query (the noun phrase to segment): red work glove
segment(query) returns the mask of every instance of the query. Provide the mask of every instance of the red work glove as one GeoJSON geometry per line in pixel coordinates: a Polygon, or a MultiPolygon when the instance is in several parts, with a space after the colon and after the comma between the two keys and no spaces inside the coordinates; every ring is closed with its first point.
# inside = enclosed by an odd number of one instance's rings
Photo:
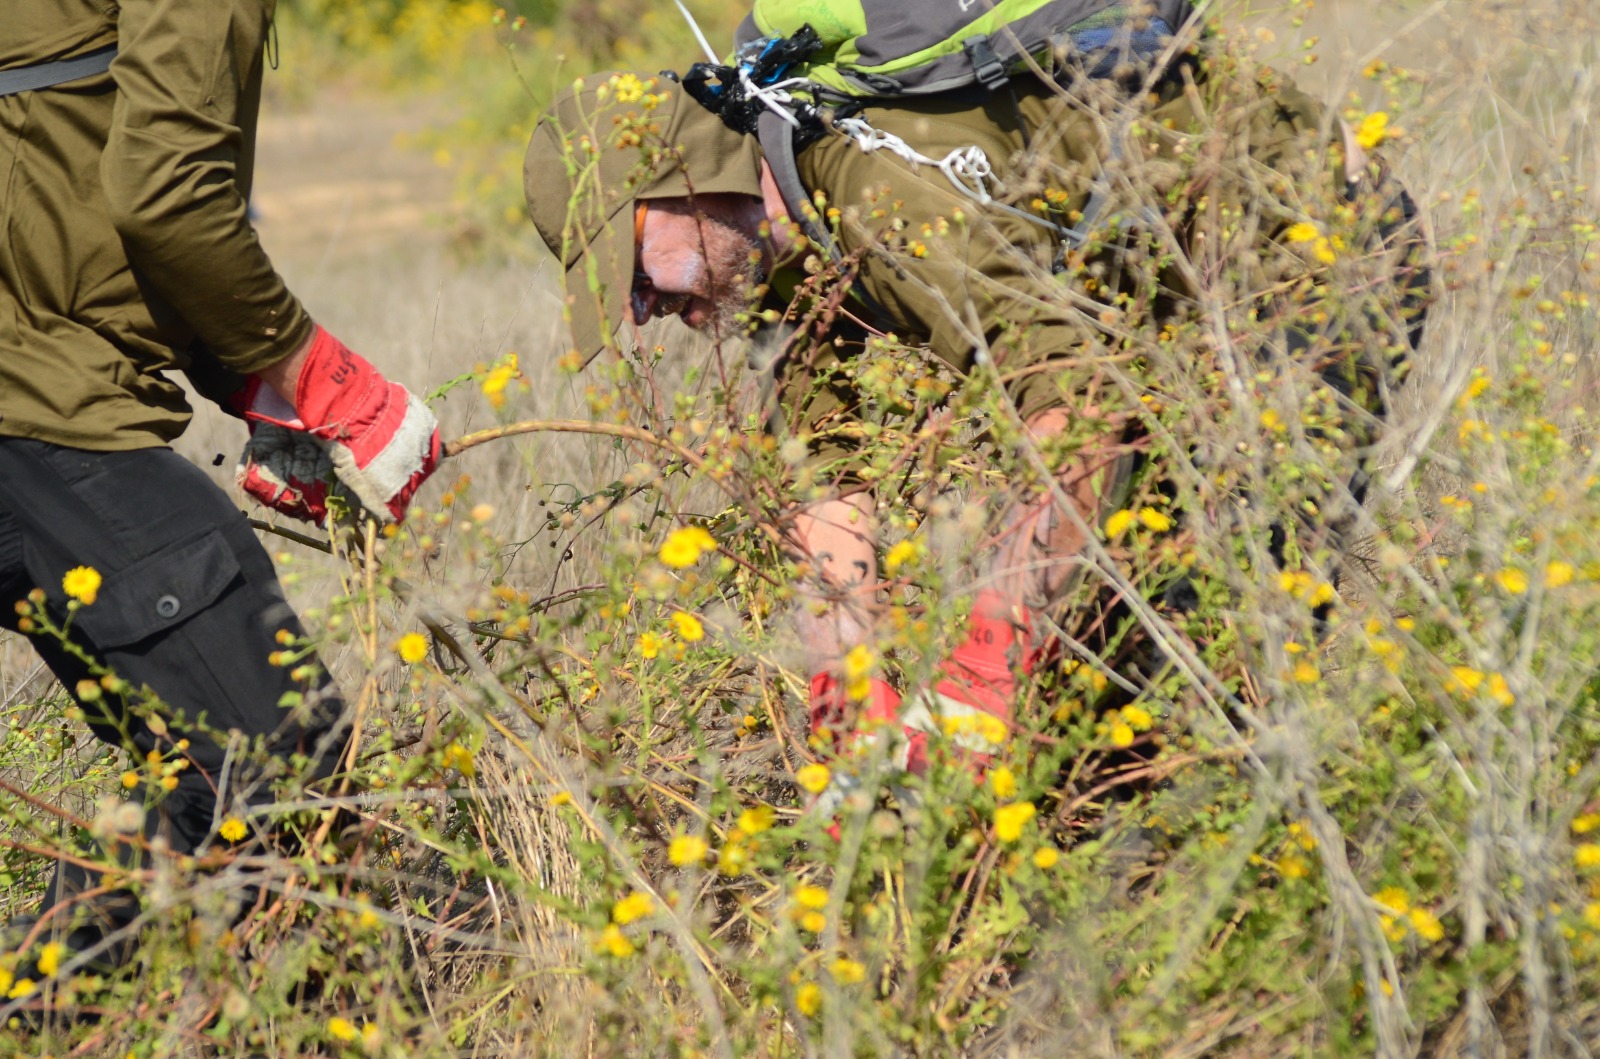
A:
{"type": "MultiPolygon", "coordinates": [[[[318,326],[299,374],[293,409],[288,409],[272,390],[255,379],[241,396],[247,420],[303,433],[323,443],[334,476],[368,512],[399,519],[418,489],[437,466],[442,448],[435,418],[423,402],[400,385],[386,380],[373,366],[318,326]]],[[[279,507],[286,489],[297,486],[293,478],[280,478],[274,465],[260,492],[241,479],[253,496],[262,497],[264,491],[278,490],[271,506],[279,507]]],[[[291,459],[287,467],[292,473],[310,465],[306,461],[291,459]]],[[[296,488],[309,512],[314,503],[305,489],[296,488]]]]}
{"type": "Polygon", "coordinates": [[[326,500],[335,471],[325,443],[307,433],[291,406],[259,378],[250,377],[245,386],[226,400],[225,409],[245,420],[251,433],[236,469],[236,480],[243,491],[262,505],[299,519],[322,525],[326,517],[326,500]]]}
{"type": "Polygon", "coordinates": [[[326,520],[326,501],[335,470],[325,444],[310,434],[269,423],[252,424],[251,434],[236,470],[236,479],[243,490],[261,504],[293,517],[321,525],[326,520]]]}

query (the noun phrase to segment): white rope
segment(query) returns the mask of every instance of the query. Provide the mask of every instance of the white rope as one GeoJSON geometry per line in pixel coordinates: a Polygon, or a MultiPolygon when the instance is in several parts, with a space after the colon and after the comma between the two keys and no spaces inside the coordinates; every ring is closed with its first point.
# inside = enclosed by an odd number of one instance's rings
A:
{"type": "Polygon", "coordinates": [[[719,58],[712,48],[695,19],[682,0],[675,0],[676,5],[686,20],[696,38],[706,55],[710,63],[715,64],[719,62],[719,58]]]}
{"type": "Polygon", "coordinates": [[[993,168],[985,152],[977,145],[952,150],[942,159],[935,159],[918,152],[899,136],[873,127],[862,118],[853,117],[834,121],[834,128],[849,137],[864,154],[886,149],[912,165],[928,165],[939,169],[956,189],[982,206],[1001,210],[1056,232],[1063,231],[1058,224],[993,198],[988,188],[988,182],[993,176],[993,168]]]}
{"type": "Polygon", "coordinates": [[[765,86],[757,85],[752,79],[748,69],[741,66],[739,70],[740,79],[747,95],[756,99],[794,128],[800,128],[800,122],[790,105],[794,102],[793,95],[787,89],[808,84],[807,78],[799,77],[790,78],[765,86]]]}

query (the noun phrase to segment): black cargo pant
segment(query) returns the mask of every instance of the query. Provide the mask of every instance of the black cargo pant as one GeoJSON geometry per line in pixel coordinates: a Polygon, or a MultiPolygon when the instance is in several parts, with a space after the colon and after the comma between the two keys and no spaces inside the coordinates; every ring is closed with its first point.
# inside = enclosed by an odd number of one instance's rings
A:
{"type": "MultiPolygon", "coordinates": [[[[15,605],[37,587],[47,595],[46,609],[58,627],[69,619],[62,575],[76,566],[93,567],[103,578],[96,600],[70,614],[70,641],[132,688],[125,694],[78,695],[78,682],[95,678],[93,669],[48,635],[30,636],[35,648],[84,710],[96,735],[143,758],[153,751],[191,761],[146,815],[146,835],[161,834],[176,852],[194,852],[212,838],[220,813],[239,800],[257,804],[271,800],[271,780],[287,772],[291,754],[307,755],[312,775],[330,775],[343,748],[340,700],[324,675],[309,688],[291,679],[290,667],[271,664],[280,629],[298,637],[302,628],[284,596],[269,558],[241,511],[198,468],[167,448],[95,453],[24,439],[0,438],[0,625],[16,631],[20,622],[15,605]],[[305,693],[303,707],[290,711],[278,703],[291,690],[305,693]],[[147,689],[159,700],[153,725],[147,689]]],[[[50,907],[99,884],[97,873],[60,861],[45,906],[50,907]]],[[[137,905],[125,897],[112,919],[131,919],[137,905]]]]}

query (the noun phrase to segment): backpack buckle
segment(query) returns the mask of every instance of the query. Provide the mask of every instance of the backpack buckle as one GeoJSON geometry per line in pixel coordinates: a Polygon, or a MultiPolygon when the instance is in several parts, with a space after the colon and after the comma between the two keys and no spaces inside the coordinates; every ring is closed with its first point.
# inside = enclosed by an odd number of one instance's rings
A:
{"type": "Polygon", "coordinates": [[[994,91],[1009,80],[1009,76],[1004,65],[991,45],[988,35],[976,35],[963,41],[963,48],[973,67],[976,79],[985,90],[994,91]]]}

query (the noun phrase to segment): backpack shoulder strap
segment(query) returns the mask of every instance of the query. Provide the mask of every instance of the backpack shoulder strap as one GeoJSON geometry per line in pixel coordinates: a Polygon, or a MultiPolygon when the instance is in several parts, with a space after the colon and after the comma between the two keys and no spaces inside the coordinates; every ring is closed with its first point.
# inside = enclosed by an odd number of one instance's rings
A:
{"type": "Polygon", "coordinates": [[[0,97],[47,88],[106,72],[118,52],[114,44],[72,59],[0,70],[0,97]]]}
{"type": "Polygon", "coordinates": [[[766,110],[758,118],[757,133],[762,152],[773,174],[774,180],[792,219],[797,222],[808,237],[833,261],[838,261],[841,255],[825,225],[819,216],[799,175],[794,145],[793,127],[774,111],[766,110]]]}

